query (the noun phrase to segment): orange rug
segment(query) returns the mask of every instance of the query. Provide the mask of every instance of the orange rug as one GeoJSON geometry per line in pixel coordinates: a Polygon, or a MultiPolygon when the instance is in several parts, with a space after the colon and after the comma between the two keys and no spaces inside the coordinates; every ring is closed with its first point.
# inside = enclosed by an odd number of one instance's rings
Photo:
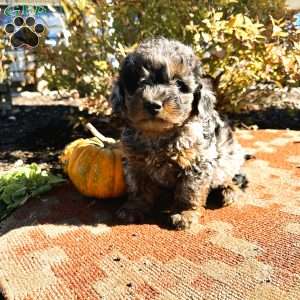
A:
{"type": "Polygon", "coordinates": [[[162,300],[221,299],[300,300],[300,132],[293,131],[260,130],[256,131],[240,131],[236,133],[243,146],[257,157],[247,162],[245,169],[250,181],[250,186],[246,193],[241,193],[239,202],[230,207],[212,210],[207,209],[197,230],[190,232],[181,232],[169,230],[163,226],[159,220],[154,219],[142,225],[121,225],[116,223],[112,213],[121,203],[122,199],[103,201],[85,198],[80,195],[69,185],[62,186],[39,199],[32,199],[1,224],[0,253],[0,289],[5,297],[10,300],[49,299],[103,299],[107,300],[152,299],[162,300]]]}

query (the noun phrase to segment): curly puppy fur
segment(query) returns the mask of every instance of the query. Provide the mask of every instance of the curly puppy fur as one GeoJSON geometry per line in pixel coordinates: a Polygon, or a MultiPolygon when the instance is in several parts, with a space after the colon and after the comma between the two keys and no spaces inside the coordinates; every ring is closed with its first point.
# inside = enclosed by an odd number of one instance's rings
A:
{"type": "Polygon", "coordinates": [[[124,167],[128,190],[128,201],[118,210],[117,215],[122,221],[134,223],[142,222],[145,215],[150,213],[159,203],[167,201],[171,224],[178,229],[188,229],[198,224],[200,209],[206,205],[208,194],[213,191],[222,195],[224,205],[229,204],[235,200],[235,192],[238,186],[243,187],[246,181],[245,177],[239,172],[244,160],[244,153],[238,143],[234,141],[231,129],[220,117],[214,107],[216,100],[210,80],[204,77],[200,62],[191,48],[177,41],[161,38],[144,41],[134,52],[126,57],[121,67],[119,77],[115,83],[111,98],[113,110],[124,118],[126,124],[121,138],[125,155],[124,167]]]}

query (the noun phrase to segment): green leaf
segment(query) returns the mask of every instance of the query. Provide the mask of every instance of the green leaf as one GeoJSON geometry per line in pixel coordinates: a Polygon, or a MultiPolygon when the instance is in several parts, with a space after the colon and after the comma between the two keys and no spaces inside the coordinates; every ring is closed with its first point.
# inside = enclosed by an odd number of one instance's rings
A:
{"type": "Polygon", "coordinates": [[[19,167],[13,169],[7,172],[0,174],[0,220],[6,216],[14,209],[22,205],[31,197],[37,196],[49,191],[54,185],[61,183],[65,181],[62,177],[54,175],[47,171],[42,169],[39,165],[33,163],[30,165],[26,165],[19,167]]]}

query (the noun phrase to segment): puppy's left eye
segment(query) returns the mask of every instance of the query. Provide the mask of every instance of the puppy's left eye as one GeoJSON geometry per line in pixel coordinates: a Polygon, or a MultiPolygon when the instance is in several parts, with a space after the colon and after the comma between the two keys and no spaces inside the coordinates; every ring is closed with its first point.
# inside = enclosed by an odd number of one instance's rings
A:
{"type": "Polygon", "coordinates": [[[143,80],[140,80],[140,84],[141,84],[145,85],[149,83],[149,80],[145,79],[141,79],[143,80]]]}
{"type": "Polygon", "coordinates": [[[177,79],[176,82],[176,84],[179,89],[182,93],[189,93],[190,91],[190,90],[186,83],[183,81],[179,79],[177,79]]]}
{"type": "Polygon", "coordinates": [[[151,83],[152,82],[148,79],[143,79],[139,81],[139,85],[141,86],[150,85],[151,83]]]}

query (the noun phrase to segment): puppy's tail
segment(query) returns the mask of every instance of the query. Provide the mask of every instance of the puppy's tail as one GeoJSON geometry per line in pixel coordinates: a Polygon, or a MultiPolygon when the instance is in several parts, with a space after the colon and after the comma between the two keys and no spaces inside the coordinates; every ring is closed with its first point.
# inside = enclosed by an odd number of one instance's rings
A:
{"type": "Polygon", "coordinates": [[[240,189],[244,191],[248,186],[249,182],[245,174],[239,173],[234,176],[232,180],[234,184],[236,184],[240,189]]]}

